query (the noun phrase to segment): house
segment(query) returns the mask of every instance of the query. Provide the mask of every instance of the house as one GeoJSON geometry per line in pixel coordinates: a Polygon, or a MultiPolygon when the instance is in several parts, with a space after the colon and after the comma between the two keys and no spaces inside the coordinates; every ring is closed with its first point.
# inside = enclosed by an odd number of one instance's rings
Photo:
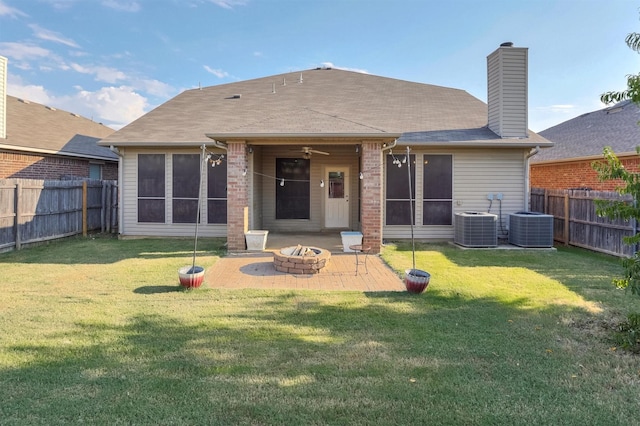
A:
{"type": "Polygon", "coordinates": [[[400,80],[330,68],[318,68],[186,91],[99,142],[118,151],[121,158],[120,179],[120,232],[122,236],[192,236],[197,215],[200,159],[207,159],[203,183],[199,235],[226,237],[229,251],[245,250],[245,230],[260,229],[278,233],[361,230],[365,243],[378,253],[384,239],[411,238],[411,217],[415,218],[415,238],[426,240],[451,240],[454,236],[454,215],[459,212],[492,209],[489,194],[501,194],[492,211],[500,214],[504,230],[508,213],[528,209],[528,159],[535,148],[553,145],[527,128],[527,48],[517,48],[506,42],[488,57],[488,105],[462,90],[400,80]]]}
{"type": "Polygon", "coordinates": [[[113,129],[78,115],[24,99],[20,99],[6,94],[6,58],[0,56],[0,179],[19,178],[56,180],[73,177],[117,180],[118,156],[107,148],[98,145],[97,142],[113,133],[113,129]]]}
{"type": "Polygon", "coordinates": [[[626,168],[630,170],[639,171],[640,158],[635,150],[640,144],[640,107],[629,100],[626,100],[607,108],[584,114],[540,132],[540,135],[556,144],[553,148],[544,150],[530,159],[531,187],[550,189],[590,189],[604,191],[613,191],[617,183],[613,181],[599,182],[595,170],[591,167],[594,161],[603,160],[603,147],[610,146],[626,168]]]}

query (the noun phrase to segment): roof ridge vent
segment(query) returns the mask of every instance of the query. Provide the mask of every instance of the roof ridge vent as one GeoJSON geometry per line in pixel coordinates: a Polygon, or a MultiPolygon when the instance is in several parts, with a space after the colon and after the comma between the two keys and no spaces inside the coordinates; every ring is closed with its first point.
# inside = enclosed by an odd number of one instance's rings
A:
{"type": "Polygon", "coordinates": [[[45,106],[45,108],[52,111],[56,111],[56,108],[51,106],[45,106]]]}
{"type": "Polygon", "coordinates": [[[20,98],[18,98],[18,102],[19,101],[26,104],[30,104],[30,101],[26,99],[20,98]]]}

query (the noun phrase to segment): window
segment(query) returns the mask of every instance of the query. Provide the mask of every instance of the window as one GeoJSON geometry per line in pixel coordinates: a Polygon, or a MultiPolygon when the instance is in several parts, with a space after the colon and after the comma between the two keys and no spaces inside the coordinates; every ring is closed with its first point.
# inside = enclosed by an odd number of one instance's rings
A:
{"type": "Polygon", "coordinates": [[[277,158],[276,161],[276,219],[310,219],[310,170],[309,168],[310,160],[306,159],[290,158],[277,158]]]}
{"type": "Polygon", "coordinates": [[[100,164],[90,163],[89,166],[89,178],[92,179],[100,180],[102,177],[102,167],[100,164]]]}
{"type": "MultiPolygon", "coordinates": [[[[415,223],[415,167],[411,167],[411,181],[412,195],[409,191],[409,178],[406,161],[402,163],[406,159],[406,155],[401,155],[397,157],[391,155],[387,155],[386,168],[386,225],[410,225],[412,214],[411,207],[413,207],[413,215],[415,223]],[[401,168],[393,160],[397,158],[400,162],[401,168]]],[[[415,164],[415,155],[410,155],[409,160],[411,164],[415,164]]]]}
{"type": "Polygon", "coordinates": [[[207,167],[207,210],[208,212],[207,223],[214,224],[227,224],[227,162],[223,161],[222,163],[213,167],[207,167]]]}
{"type": "Polygon", "coordinates": [[[196,223],[198,204],[198,194],[200,182],[200,154],[174,154],[172,157],[172,199],[173,223],[196,223]]]}
{"type": "Polygon", "coordinates": [[[138,222],[165,223],[165,154],[138,154],[138,222]]]}
{"type": "Polygon", "coordinates": [[[452,155],[424,155],[423,190],[423,225],[451,225],[453,209],[452,204],[452,155]]]}

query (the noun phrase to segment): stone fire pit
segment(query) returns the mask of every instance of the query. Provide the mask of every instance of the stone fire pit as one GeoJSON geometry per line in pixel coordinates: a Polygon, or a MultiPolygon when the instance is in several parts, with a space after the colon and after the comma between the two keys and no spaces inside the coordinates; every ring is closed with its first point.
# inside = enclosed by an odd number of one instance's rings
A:
{"type": "Polygon", "coordinates": [[[324,267],[331,257],[331,253],[327,250],[315,247],[303,246],[299,245],[297,246],[287,247],[282,249],[278,252],[274,252],[274,266],[277,271],[294,274],[317,274],[324,267]]]}

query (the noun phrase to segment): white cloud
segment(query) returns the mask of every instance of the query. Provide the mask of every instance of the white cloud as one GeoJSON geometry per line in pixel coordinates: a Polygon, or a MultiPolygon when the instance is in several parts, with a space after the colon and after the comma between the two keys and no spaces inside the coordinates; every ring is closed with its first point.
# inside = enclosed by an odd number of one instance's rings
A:
{"type": "Polygon", "coordinates": [[[28,15],[18,9],[11,7],[7,5],[2,1],[0,0],[0,16],[8,16],[12,18],[23,17],[27,17],[28,15]]]}
{"type": "Polygon", "coordinates": [[[7,85],[7,93],[12,96],[28,100],[46,105],[51,105],[52,101],[52,98],[43,86],[35,85],[25,85],[20,78],[9,74],[7,85]]]}
{"type": "Polygon", "coordinates": [[[74,48],[79,48],[79,46],[76,42],[71,39],[65,37],[56,32],[49,30],[43,28],[36,24],[30,24],[29,26],[32,30],[37,38],[44,40],[62,44],[74,48]]]}
{"type": "Polygon", "coordinates": [[[29,43],[7,42],[0,42],[0,54],[14,60],[20,61],[46,58],[51,56],[51,51],[36,45],[29,43]]]}
{"type": "Polygon", "coordinates": [[[220,69],[214,69],[206,65],[203,66],[206,71],[214,75],[219,78],[223,78],[228,77],[229,74],[227,72],[220,69]]]}
{"type": "Polygon", "coordinates": [[[231,9],[236,6],[242,6],[246,4],[246,1],[242,0],[208,0],[212,3],[223,8],[230,9],[231,9]]]}
{"type": "Polygon", "coordinates": [[[74,86],[75,92],[64,96],[56,96],[48,92],[43,86],[37,85],[25,84],[21,78],[10,73],[7,84],[7,93],[12,96],[51,106],[89,118],[97,122],[102,122],[116,129],[120,128],[146,113],[149,108],[148,100],[129,86],[122,86],[116,87],[112,86],[102,87],[94,91],[85,90],[79,86],[74,86]]]}
{"type": "Polygon", "coordinates": [[[133,79],[132,85],[142,91],[151,95],[160,97],[167,98],[171,96],[175,93],[175,89],[171,86],[158,80],[152,79],[133,79]]]}
{"type": "Polygon", "coordinates": [[[123,86],[115,87],[111,86],[109,87],[103,87],[94,92],[82,90],[72,97],[65,100],[71,105],[82,107],[90,113],[92,117],[99,117],[93,121],[109,122],[116,127],[121,127],[133,121],[143,115],[146,111],[148,107],[147,99],[143,96],[135,92],[134,89],[128,86],[123,86]]]}
{"type": "Polygon", "coordinates": [[[129,12],[138,12],[141,8],[140,4],[135,1],[111,0],[103,0],[102,5],[109,8],[120,11],[129,12]]]}
{"type": "Polygon", "coordinates": [[[83,66],[79,64],[75,63],[71,63],[70,65],[72,69],[78,72],[83,74],[94,75],[96,81],[100,81],[112,84],[118,83],[116,82],[124,80],[128,78],[126,74],[116,69],[108,67],[102,66],[83,66]]]}

